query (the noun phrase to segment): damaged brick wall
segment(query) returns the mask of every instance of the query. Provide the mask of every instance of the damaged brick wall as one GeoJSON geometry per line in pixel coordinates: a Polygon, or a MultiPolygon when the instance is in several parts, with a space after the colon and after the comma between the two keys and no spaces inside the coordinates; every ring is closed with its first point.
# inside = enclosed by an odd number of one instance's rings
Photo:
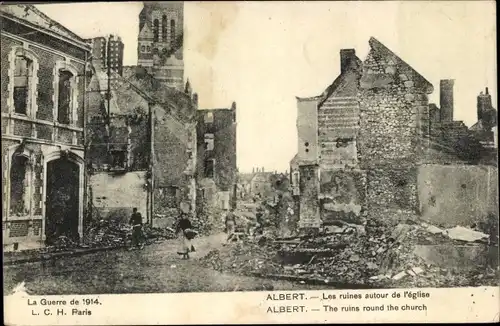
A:
{"type": "Polygon", "coordinates": [[[318,139],[320,154],[319,158],[322,166],[355,166],[357,162],[356,135],[359,124],[359,105],[356,97],[337,97],[333,96],[324,102],[318,110],[318,129],[319,135],[318,139]]]}
{"type": "MultiPolygon", "coordinates": [[[[37,33],[30,27],[6,18],[2,20],[1,51],[1,113],[14,113],[14,99],[10,91],[13,82],[12,78],[13,72],[11,62],[12,54],[20,54],[31,60],[33,71],[30,78],[28,90],[30,95],[25,113],[9,114],[2,117],[2,164],[3,168],[2,185],[2,209],[4,232],[8,237],[11,224],[13,232],[11,236],[17,237],[10,240],[19,244],[19,251],[31,246],[38,247],[43,239],[42,226],[53,217],[45,209],[45,217],[43,213],[47,202],[43,195],[46,184],[44,184],[44,166],[49,156],[52,163],[53,155],[58,154],[65,155],[67,149],[78,158],[83,157],[83,132],[79,128],[83,128],[83,118],[85,87],[84,83],[86,50],[42,33],[37,33]],[[54,109],[57,109],[55,87],[55,69],[59,64],[61,68],[71,70],[74,80],[71,91],[78,95],[72,103],[76,112],[70,112],[71,125],[59,123],[54,119],[54,109]],[[12,154],[16,147],[23,156],[28,156],[22,190],[24,198],[22,208],[15,212],[8,212],[9,200],[9,178],[12,171],[12,154]],[[10,35],[17,35],[15,40],[10,35]]],[[[76,186],[83,189],[83,180],[78,178],[76,186]]],[[[81,207],[78,207],[78,212],[70,215],[79,217],[81,207]]],[[[21,167],[18,160],[16,167],[21,167]]]]}

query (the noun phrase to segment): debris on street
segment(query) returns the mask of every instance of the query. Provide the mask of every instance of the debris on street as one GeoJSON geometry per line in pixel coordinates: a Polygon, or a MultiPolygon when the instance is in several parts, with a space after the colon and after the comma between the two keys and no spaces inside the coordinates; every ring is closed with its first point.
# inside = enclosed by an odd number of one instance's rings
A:
{"type": "Polygon", "coordinates": [[[202,260],[204,265],[222,271],[248,275],[260,275],[264,277],[277,277],[305,282],[317,282],[350,284],[354,286],[389,287],[433,287],[472,286],[481,280],[481,284],[498,285],[499,273],[497,265],[478,265],[467,271],[459,268],[443,268],[430,263],[415,252],[415,246],[422,245],[477,246],[481,248],[485,247],[485,234],[461,227],[445,230],[425,223],[399,224],[395,226],[372,219],[361,225],[353,226],[347,225],[331,227],[319,234],[284,238],[266,237],[258,237],[211,252],[202,260]]]}

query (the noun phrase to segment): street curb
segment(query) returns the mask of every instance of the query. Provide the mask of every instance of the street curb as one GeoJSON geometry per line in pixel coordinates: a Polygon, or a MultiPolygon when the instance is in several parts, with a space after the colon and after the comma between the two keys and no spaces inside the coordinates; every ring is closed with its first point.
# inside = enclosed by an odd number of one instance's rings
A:
{"type": "Polygon", "coordinates": [[[23,258],[8,260],[4,259],[3,266],[9,266],[27,263],[46,261],[63,257],[70,256],[74,257],[103,251],[108,251],[125,248],[125,245],[121,245],[119,246],[112,246],[95,248],[81,249],[77,249],[69,251],[50,253],[42,253],[38,256],[34,257],[23,258]]]}

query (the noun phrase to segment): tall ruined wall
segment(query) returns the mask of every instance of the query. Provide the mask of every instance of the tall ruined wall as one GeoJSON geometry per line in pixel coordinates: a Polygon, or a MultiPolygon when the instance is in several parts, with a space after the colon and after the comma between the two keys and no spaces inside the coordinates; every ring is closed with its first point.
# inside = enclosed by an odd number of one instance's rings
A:
{"type": "Polygon", "coordinates": [[[184,172],[188,169],[191,157],[190,150],[190,144],[191,138],[195,136],[188,123],[181,121],[167,112],[166,110],[160,107],[155,107],[154,135],[154,165],[155,187],[181,186],[187,184],[188,178],[184,172]]]}
{"type": "Polygon", "coordinates": [[[360,82],[360,132],[358,136],[358,156],[361,168],[367,170],[367,210],[373,212],[375,208],[380,208],[384,211],[401,212],[417,212],[416,174],[415,168],[422,151],[423,137],[428,135],[428,101],[427,94],[432,91],[432,86],[415,71],[381,44],[371,39],[370,44],[372,48],[363,64],[363,75],[360,82]]]}
{"type": "Polygon", "coordinates": [[[197,135],[197,173],[199,177],[204,177],[206,161],[213,159],[215,163],[214,168],[214,175],[213,179],[217,188],[221,191],[229,191],[233,193],[237,175],[236,160],[236,129],[235,114],[234,110],[228,109],[217,109],[213,110],[198,110],[197,135]],[[213,134],[213,149],[207,150],[205,143],[205,134],[213,134]],[[209,111],[213,116],[213,123],[205,119],[209,111]]]}
{"type": "Polygon", "coordinates": [[[486,166],[456,165],[440,165],[424,164],[418,168],[418,191],[420,211],[423,219],[431,223],[445,227],[453,227],[457,225],[468,227],[488,220],[490,214],[498,222],[498,171],[496,167],[486,166]]]}

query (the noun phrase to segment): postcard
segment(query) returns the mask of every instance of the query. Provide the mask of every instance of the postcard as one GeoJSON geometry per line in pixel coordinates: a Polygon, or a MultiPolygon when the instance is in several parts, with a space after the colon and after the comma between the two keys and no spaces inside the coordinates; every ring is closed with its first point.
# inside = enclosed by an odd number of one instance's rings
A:
{"type": "Polygon", "coordinates": [[[93,325],[345,323],[477,322],[499,321],[499,255],[496,12],[494,1],[250,1],[204,2],[161,1],[155,2],[124,2],[6,3],[1,5],[2,223],[3,227],[4,317],[6,325],[93,325]]]}

